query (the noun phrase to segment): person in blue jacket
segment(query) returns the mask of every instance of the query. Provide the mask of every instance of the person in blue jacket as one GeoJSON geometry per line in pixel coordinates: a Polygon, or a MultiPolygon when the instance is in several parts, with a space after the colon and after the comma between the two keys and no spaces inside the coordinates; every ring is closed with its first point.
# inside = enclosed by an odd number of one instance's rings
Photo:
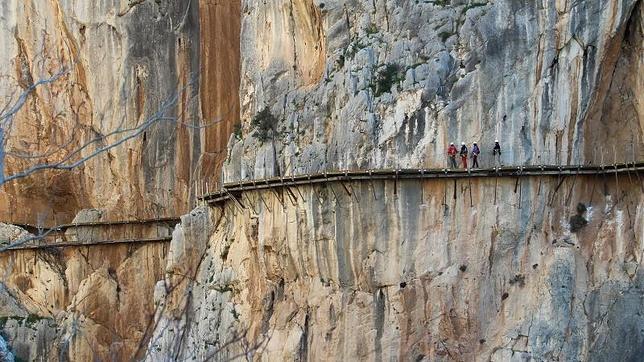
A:
{"type": "Polygon", "coordinates": [[[478,157],[480,153],[480,150],[476,142],[473,142],[473,145],[471,153],[472,163],[472,168],[479,168],[478,157]]]}

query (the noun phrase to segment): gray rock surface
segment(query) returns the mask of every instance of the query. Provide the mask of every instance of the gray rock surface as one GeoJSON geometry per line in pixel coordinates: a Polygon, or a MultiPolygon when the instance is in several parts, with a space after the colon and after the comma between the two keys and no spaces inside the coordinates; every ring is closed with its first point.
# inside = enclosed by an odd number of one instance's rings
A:
{"type": "Polygon", "coordinates": [[[0,361],[5,362],[14,362],[14,357],[12,353],[9,350],[5,341],[1,335],[0,338],[0,361]]]}
{"type": "MultiPolygon", "coordinates": [[[[48,355],[56,356],[58,350],[57,343],[53,343],[57,338],[57,327],[53,318],[44,318],[37,315],[29,313],[22,304],[7,288],[4,283],[0,283],[0,300],[2,303],[0,306],[0,361],[14,361],[14,356],[22,360],[33,361],[48,355]]],[[[2,280],[6,279],[5,275],[2,280]]]]}
{"type": "Polygon", "coordinates": [[[504,164],[570,164],[633,159],[632,144],[639,153],[643,143],[641,60],[642,53],[641,6],[634,11],[637,0],[524,2],[518,1],[413,1],[379,0],[317,1],[305,0],[245,1],[242,26],[242,82],[240,93],[245,134],[231,144],[225,174],[227,180],[316,172],[325,169],[446,167],[445,153],[449,142],[479,142],[482,148],[482,167],[492,165],[491,152],[494,139],[501,139],[504,164]],[[266,106],[278,119],[265,146],[257,138],[258,133],[251,119],[266,106]]]}
{"type": "Polygon", "coordinates": [[[34,236],[22,228],[15,225],[0,223],[0,246],[4,246],[27,239],[34,236]]]}

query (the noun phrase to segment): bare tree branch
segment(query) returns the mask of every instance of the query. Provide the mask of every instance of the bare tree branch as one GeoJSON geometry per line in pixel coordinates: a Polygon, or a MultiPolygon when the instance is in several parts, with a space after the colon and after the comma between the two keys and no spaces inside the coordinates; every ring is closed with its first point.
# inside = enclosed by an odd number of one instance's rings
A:
{"type": "Polygon", "coordinates": [[[75,139],[71,138],[55,149],[38,154],[30,154],[12,151],[7,151],[6,146],[8,138],[8,131],[16,115],[25,104],[29,96],[40,86],[51,84],[68,74],[71,69],[66,67],[49,78],[42,79],[30,86],[11,104],[4,107],[5,111],[0,114],[0,186],[11,181],[27,177],[36,172],[47,170],[69,170],[78,167],[93,158],[143,134],[146,130],[155,125],[164,122],[175,123],[190,129],[197,130],[215,126],[224,120],[219,117],[212,121],[204,124],[189,123],[181,121],[187,107],[183,107],[183,112],[177,115],[172,114],[178,107],[182,94],[190,89],[196,83],[196,76],[191,77],[186,85],[163,101],[157,111],[135,127],[122,128],[123,120],[117,128],[107,134],[97,136],[79,147],[69,152],[61,159],[57,161],[40,163],[29,167],[24,170],[7,175],[4,173],[5,160],[7,156],[22,159],[35,159],[53,156],[73,143],[75,139]],[[97,146],[88,155],[80,156],[93,146],[97,146]],[[106,141],[106,145],[98,146],[106,141]],[[113,140],[116,136],[120,137],[113,140]]]}
{"type": "Polygon", "coordinates": [[[52,84],[61,78],[65,75],[69,73],[71,68],[66,67],[62,67],[59,71],[50,77],[42,79],[36,82],[28,87],[23,91],[15,102],[15,103],[9,106],[10,103],[2,109],[6,110],[2,113],[0,113],[0,126],[4,127],[13,120],[13,118],[24,105],[28,99],[29,95],[35,91],[39,86],[52,84]]]}

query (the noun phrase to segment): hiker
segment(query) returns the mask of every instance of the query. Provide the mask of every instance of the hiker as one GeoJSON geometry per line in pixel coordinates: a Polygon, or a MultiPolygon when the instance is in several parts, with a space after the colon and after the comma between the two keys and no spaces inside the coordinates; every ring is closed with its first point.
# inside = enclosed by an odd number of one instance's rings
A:
{"type": "Polygon", "coordinates": [[[498,167],[502,166],[501,159],[501,148],[499,142],[499,140],[495,140],[495,144],[493,149],[493,153],[495,162],[495,166],[498,167]]]}
{"type": "Polygon", "coordinates": [[[457,149],[454,144],[455,143],[450,143],[450,145],[448,149],[448,155],[450,162],[450,167],[452,168],[456,168],[458,167],[455,158],[457,153],[457,149]]]}
{"type": "Polygon", "coordinates": [[[463,168],[466,169],[468,168],[467,165],[468,150],[466,146],[465,142],[462,142],[461,151],[460,149],[460,154],[462,161],[463,168]]]}
{"type": "Polygon", "coordinates": [[[473,142],[473,146],[471,154],[472,162],[472,168],[479,168],[478,157],[480,153],[480,150],[476,142],[473,142]]]}

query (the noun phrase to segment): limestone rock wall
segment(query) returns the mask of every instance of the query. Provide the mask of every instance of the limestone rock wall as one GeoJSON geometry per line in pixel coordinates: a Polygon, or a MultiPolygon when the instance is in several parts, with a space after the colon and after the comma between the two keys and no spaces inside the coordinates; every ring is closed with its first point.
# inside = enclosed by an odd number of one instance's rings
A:
{"type": "Polygon", "coordinates": [[[8,349],[5,341],[1,336],[0,339],[0,358],[9,362],[13,362],[14,360],[13,355],[8,349]]]}
{"type": "MultiPolygon", "coordinates": [[[[261,2],[250,0],[243,2],[241,112],[244,129],[242,137],[231,144],[225,176],[230,180],[312,172],[327,169],[414,167],[445,167],[445,151],[450,142],[479,142],[487,156],[496,138],[503,142],[505,164],[546,163],[570,164],[633,159],[633,147],[642,157],[643,135],[641,104],[642,9],[637,0],[537,1],[478,1],[314,0],[261,2]],[[277,120],[260,131],[251,120],[267,106],[277,120]]],[[[491,165],[489,156],[483,165],[491,165]]]]}
{"type": "Polygon", "coordinates": [[[540,179],[479,179],[452,181],[399,182],[349,183],[350,197],[340,184],[312,188],[304,187],[276,193],[253,194],[243,198],[244,211],[231,203],[209,210],[215,226],[210,240],[173,239],[171,250],[198,247],[206,252],[192,253],[180,263],[199,267],[188,285],[180,285],[167,278],[164,285],[177,286],[168,294],[161,294],[161,304],[182,305],[181,313],[170,307],[160,314],[150,351],[155,351],[150,360],[180,360],[213,358],[223,360],[246,355],[256,360],[478,360],[634,360],[644,353],[642,275],[644,199],[640,181],[571,177],[563,181],[555,177],[540,179]],[[572,233],[569,222],[580,202],[588,208],[584,215],[589,224],[572,233]]]}
{"type": "Polygon", "coordinates": [[[0,286],[0,333],[5,337],[12,352],[22,360],[72,360],[76,361],[99,360],[128,360],[145,353],[155,312],[153,301],[155,283],[162,278],[168,250],[164,244],[114,245],[77,248],[28,251],[11,251],[0,254],[1,281],[0,286]]]}
{"type": "Polygon", "coordinates": [[[72,160],[91,155],[94,150],[116,142],[128,133],[118,133],[104,139],[99,137],[143,124],[162,109],[163,116],[177,120],[161,119],[132,140],[106,152],[73,170],[40,172],[31,177],[4,185],[0,191],[0,219],[13,222],[54,224],[68,222],[81,209],[93,207],[106,209],[112,219],[177,216],[193,208],[196,182],[216,182],[229,135],[238,119],[239,49],[239,1],[151,1],[102,0],[98,1],[35,1],[9,0],[0,5],[1,72],[0,109],[13,101],[32,84],[67,69],[56,82],[38,87],[28,98],[7,133],[6,175],[12,175],[36,164],[58,162],[87,142],[97,141],[74,156],[72,160]]]}
{"type": "MultiPolygon", "coordinates": [[[[197,174],[219,177],[217,165],[225,156],[224,175],[227,181],[343,168],[444,167],[447,143],[478,141],[483,148],[482,166],[489,166],[491,141],[502,139],[505,164],[543,163],[566,164],[643,160],[642,69],[644,7],[641,0],[473,1],[465,0],[425,1],[376,0],[102,1],[91,5],[80,2],[4,2],[0,9],[8,20],[1,30],[7,56],[0,55],[11,89],[20,89],[71,60],[75,67],[53,87],[37,91],[14,134],[25,136],[12,149],[46,152],[72,135],[85,140],[120,123],[144,120],[173,91],[189,85],[179,115],[183,122],[215,122],[220,127],[186,127],[163,123],[140,138],[72,172],[48,173],[6,186],[0,193],[0,213],[39,219],[42,210],[71,218],[79,208],[105,208],[108,218],[185,213],[197,174]],[[229,137],[235,123],[227,121],[239,113],[243,127],[229,137]],[[217,52],[218,48],[232,49],[238,41],[241,52],[217,52]],[[198,84],[189,84],[193,73],[199,73],[198,84]],[[272,117],[255,118],[265,108],[272,117]],[[226,156],[219,151],[230,137],[226,156]]],[[[328,358],[342,360],[632,360],[644,354],[642,278],[644,199],[640,174],[611,177],[443,180],[338,184],[247,194],[220,207],[198,207],[183,217],[167,250],[157,245],[0,254],[3,336],[20,358],[172,360],[312,360],[328,358]],[[588,209],[576,218],[579,202],[588,209]]],[[[25,166],[9,159],[9,169],[25,166]]]]}
{"type": "MultiPolygon", "coordinates": [[[[510,179],[477,179],[453,181],[350,183],[351,196],[339,185],[245,194],[236,201],[210,210],[215,226],[201,259],[186,258],[200,267],[191,283],[159,294],[161,304],[181,298],[188,307],[178,313],[158,313],[156,336],[150,343],[151,359],[197,359],[314,360],[326,358],[342,360],[633,360],[642,354],[642,241],[643,197],[640,177],[629,178],[593,177],[510,179]],[[581,202],[587,208],[581,220],[576,209],[581,202]]],[[[489,150],[495,137],[502,140],[505,164],[547,163],[552,164],[606,163],[641,160],[642,136],[641,95],[642,1],[517,2],[513,1],[249,1],[242,2],[242,70],[240,96],[243,130],[231,141],[224,171],[226,181],[350,168],[443,167],[448,142],[478,142],[483,146],[482,166],[491,165],[489,150]]],[[[182,248],[180,239],[171,248],[182,248]]]]}
{"type": "MultiPolygon", "coordinates": [[[[156,308],[152,335],[147,346],[147,352],[143,359],[156,361],[163,360],[177,360],[188,359],[207,360],[212,359],[215,355],[201,355],[198,359],[191,345],[186,342],[192,327],[202,324],[196,318],[195,309],[204,311],[197,317],[208,319],[216,319],[225,306],[223,302],[217,305],[205,305],[200,297],[201,287],[195,289],[195,283],[205,286],[200,280],[204,279],[212,281],[211,276],[205,276],[203,262],[208,262],[208,241],[214,230],[215,220],[219,226],[221,219],[217,220],[207,207],[200,207],[182,217],[182,223],[175,231],[168,255],[168,262],[165,269],[165,278],[159,280],[155,288],[154,301],[156,308]]],[[[234,330],[222,328],[222,335],[213,334],[212,329],[199,331],[203,337],[199,342],[203,345],[217,345],[221,340],[227,340],[234,330]]],[[[222,327],[224,322],[219,322],[222,327]]]]}

